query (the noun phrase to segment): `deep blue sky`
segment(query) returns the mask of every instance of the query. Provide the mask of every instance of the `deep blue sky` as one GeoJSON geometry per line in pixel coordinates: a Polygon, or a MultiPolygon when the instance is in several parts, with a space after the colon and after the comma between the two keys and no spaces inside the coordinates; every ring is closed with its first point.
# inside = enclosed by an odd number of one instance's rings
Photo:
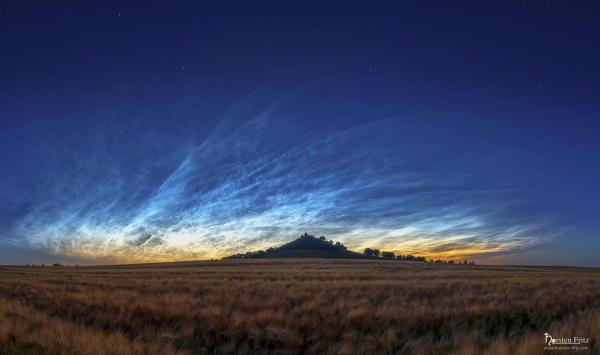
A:
{"type": "Polygon", "coordinates": [[[600,27],[598,2],[450,2],[435,5],[428,2],[225,2],[91,2],[3,1],[0,7],[0,171],[0,264],[62,261],[82,263],[175,260],[215,257],[280,244],[305,231],[339,240],[357,251],[367,246],[444,258],[467,257],[485,263],[600,265],[597,255],[600,251],[600,138],[600,27]]]}

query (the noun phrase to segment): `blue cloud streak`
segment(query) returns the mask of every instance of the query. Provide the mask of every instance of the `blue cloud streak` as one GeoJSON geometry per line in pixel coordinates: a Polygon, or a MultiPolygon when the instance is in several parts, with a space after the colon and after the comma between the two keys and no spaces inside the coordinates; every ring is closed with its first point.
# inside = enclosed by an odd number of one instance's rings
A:
{"type": "Polygon", "coordinates": [[[253,118],[234,128],[236,120],[215,129],[198,144],[173,155],[162,152],[134,160],[104,142],[95,142],[90,152],[50,178],[52,186],[41,201],[16,223],[12,239],[18,245],[47,250],[55,254],[90,260],[107,260],[118,262],[178,260],[215,257],[253,249],[259,249],[285,242],[304,231],[327,235],[357,250],[368,246],[408,253],[456,257],[504,253],[533,247],[555,236],[544,219],[529,215],[523,219],[510,212],[523,203],[518,197],[518,191],[504,188],[472,188],[467,182],[469,177],[448,167],[417,168],[411,165],[405,151],[396,142],[396,132],[386,120],[357,125],[344,129],[311,129],[295,124],[271,106],[253,118]]]}

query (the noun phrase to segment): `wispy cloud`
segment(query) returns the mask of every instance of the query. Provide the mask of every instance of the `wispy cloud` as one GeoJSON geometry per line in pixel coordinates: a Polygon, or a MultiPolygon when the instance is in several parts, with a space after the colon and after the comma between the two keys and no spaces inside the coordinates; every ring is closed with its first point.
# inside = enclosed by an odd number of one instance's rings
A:
{"type": "Polygon", "coordinates": [[[18,221],[13,231],[13,240],[18,244],[44,249],[56,254],[91,260],[98,259],[120,262],[176,260],[216,257],[237,252],[268,247],[288,240],[305,231],[326,235],[346,243],[350,248],[360,249],[367,246],[437,257],[472,257],[532,247],[552,237],[551,230],[543,219],[522,218],[511,212],[522,203],[517,190],[484,186],[474,187],[468,184],[469,177],[447,166],[416,167],[410,164],[406,151],[397,143],[394,129],[385,120],[343,129],[310,129],[286,119],[273,105],[239,126],[225,124],[182,153],[170,155],[160,152],[132,157],[126,154],[108,154],[107,149],[120,150],[100,142],[87,154],[78,156],[70,167],[56,173],[52,186],[38,203],[18,221]]]}

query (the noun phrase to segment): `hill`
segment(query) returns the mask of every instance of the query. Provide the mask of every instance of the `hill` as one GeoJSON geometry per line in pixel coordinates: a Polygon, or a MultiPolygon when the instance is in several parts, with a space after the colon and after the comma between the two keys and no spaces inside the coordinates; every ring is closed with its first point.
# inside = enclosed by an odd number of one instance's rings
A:
{"type": "Polygon", "coordinates": [[[278,247],[270,248],[265,251],[262,250],[233,255],[222,258],[225,259],[248,259],[271,258],[311,258],[354,259],[369,259],[373,258],[360,253],[348,250],[344,245],[339,242],[328,241],[322,236],[318,238],[306,233],[293,241],[278,247]]]}

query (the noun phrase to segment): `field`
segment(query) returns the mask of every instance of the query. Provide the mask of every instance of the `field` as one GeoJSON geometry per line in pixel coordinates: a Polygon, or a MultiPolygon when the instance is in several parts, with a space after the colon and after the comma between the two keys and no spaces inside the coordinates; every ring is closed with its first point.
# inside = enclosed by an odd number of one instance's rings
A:
{"type": "Polygon", "coordinates": [[[590,337],[587,353],[599,353],[597,343],[600,339],[600,269],[549,267],[496,267],[393,261],[299,259],[295,260],[241,260],[99,267],[0,267],[0,354],[200,354],[209,353],[348,354],[403,353],[432,354],[447,353],[470,354],[538,354],[543,352],[545,331],[556,337],[590,337]]]}

